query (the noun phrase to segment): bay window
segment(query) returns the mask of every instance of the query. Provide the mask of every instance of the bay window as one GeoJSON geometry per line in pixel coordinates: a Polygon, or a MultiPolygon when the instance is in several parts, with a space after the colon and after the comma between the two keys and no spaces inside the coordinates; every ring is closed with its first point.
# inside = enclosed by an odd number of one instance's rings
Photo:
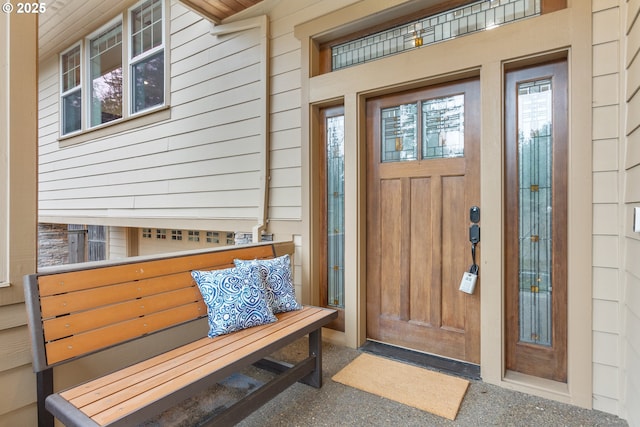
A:
{"type": "Polygon", "coordinates": [[[130,117],[165,105],[165,0],[144,0],[131,7],[128,11],[88,36],[81,42],[61,53],[60,57],[61,93],[60,108],[61,112],[60,135],[65,136],[130,117]]]}

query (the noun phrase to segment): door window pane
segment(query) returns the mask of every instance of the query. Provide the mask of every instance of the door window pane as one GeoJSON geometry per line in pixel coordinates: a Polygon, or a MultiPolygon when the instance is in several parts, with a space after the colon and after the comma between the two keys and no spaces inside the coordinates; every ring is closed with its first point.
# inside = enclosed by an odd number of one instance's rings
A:
{"type": "Polygon", "coordinates": [[[381,153],[381,162],[408,161],[417,159],[417,103],[413,103],[382,109],[381,112],[381,132],[382,136],[381,153]]]}
{"type": "Polygon", "coordinates": [[[327,118],[326,128],[327,132],[326,139],[327,173],[327,260],[327,302],[330,307],[344,308],[344,171],[344,115],[327,118]]]}
{"type": "Polygon", "coordinates": [[[118,119],[122,117],[122,42],[122,25],[119,23],[90,40],[91,112],[90,125],[94,126],[118,119]]]}
{"type": "Polygon", "coordinates": [[[462,157],[464,154],[464,95],[456,95],[447,97],[434,99],[423,101],[422,106],[422,126],[423,130],[422,145],[422,158],[426,159],[456,157],[462,157]]]}
{"type": "Polygon", "coordinates": [[[520,331],[520,341],[547,346],[552,346],[552,190],[552,83],[550,79],[523,83],[517,86],[518,133],[519,213],[519,281],[520,303],[519,309],[520,331]]]}

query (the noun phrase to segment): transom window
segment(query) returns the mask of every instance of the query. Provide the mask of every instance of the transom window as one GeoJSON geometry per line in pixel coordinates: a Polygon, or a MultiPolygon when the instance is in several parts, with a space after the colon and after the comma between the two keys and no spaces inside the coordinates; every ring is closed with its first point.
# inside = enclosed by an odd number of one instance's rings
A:
{"type": "Polygon", "coordinates": [[[381,58],[449,40],[462,36],[491,29],[505,24],[540,15],[545,12],[545,3],[550,0],[479,0],[456,8],[446,9],[448,2],[441,1],[442,12],[415,19],[410,17],[405,23],[379,31],[365,30],[361,35],[327,43],[321,50],[328,50],[324,56],[330,60],[321,66],[323,72],[334,71],[376,60],[381,58]]]}
{"type": "Polygon", "coordinates": [[[60,59],[61,87],[61,127],[60,132],[63,136],[86,130],[112,122],[149,110],[163,106],[165,102],[165,25],[164,0],[146,0],[135,5],[125,13],[61,54],[60,59]]]}

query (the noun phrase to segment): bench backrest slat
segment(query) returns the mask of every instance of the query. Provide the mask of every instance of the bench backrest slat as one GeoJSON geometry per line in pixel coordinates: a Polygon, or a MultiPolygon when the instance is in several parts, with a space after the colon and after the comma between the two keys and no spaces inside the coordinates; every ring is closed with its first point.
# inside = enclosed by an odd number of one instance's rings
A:
{"type": "Polygon", "coordinates": [[[174,273],[209,268],[221,268],[232,265],[235,258],[249,259],[256,258],[268,258],[273,257],[273,250],[270,245],[235,249],[232,250],[172,258],[170,262],[166,260],[157,260],[99,268],[99,274],[96,274],[98,269],[92,269],[40,276],[38,281],[41,297],[120,283],[154,277],[163,276],[174,273]]]}
{"type": "Polygon", "coordinates": [[[50,341],[104,327],[116,323],[136,318],[194,302],[201,302],[202,307],[207,310],[197,286],[191,287],[163,293],[147,296],[141,298],[71,314],[66,316],[52,318],[43,321],[44,326],[45,340],[50,341]]]}
{"type": "Polygon", "coordinates": [[[232,247],[216,250],[186,254],[175,254],[156,259],[142,258],[131,258],[104,265],[96,264],[83,268],[75,265],[64,271],[58,270],[27,276],[25,282],[29,316],[35,350],[44,354],[34,354],[34,369],[39,370],[161,330],[206,316],[206,309],[197,286],[191,276],[191,270],[210,270],[231,267],[234,259],[265,259],[293,252],[293,245],[289,242],[250,246],[232,247]]]}
{"type": "Polygon", "coordinates": [[[186,305],[115,324],[99,329],[71,336],[58,340],[49,342],[45,344],[48,364],[52,364],[86,354],[140,337],[206,315],[206,308],[196,302],[186,305]]]}

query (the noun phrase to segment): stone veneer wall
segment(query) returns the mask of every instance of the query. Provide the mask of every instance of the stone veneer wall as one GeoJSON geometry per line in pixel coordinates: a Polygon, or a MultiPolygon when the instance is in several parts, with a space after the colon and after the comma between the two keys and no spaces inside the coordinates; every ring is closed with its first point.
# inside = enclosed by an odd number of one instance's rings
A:
{"type": "Polygon", "coordinates": [[[42,267],[67,264],[69,263],[69,255],[68,232],[67,226],[62,224],[44,224],[40,223],[38,226],[38,258],[37,263],[38,267],[42,267]]]}

